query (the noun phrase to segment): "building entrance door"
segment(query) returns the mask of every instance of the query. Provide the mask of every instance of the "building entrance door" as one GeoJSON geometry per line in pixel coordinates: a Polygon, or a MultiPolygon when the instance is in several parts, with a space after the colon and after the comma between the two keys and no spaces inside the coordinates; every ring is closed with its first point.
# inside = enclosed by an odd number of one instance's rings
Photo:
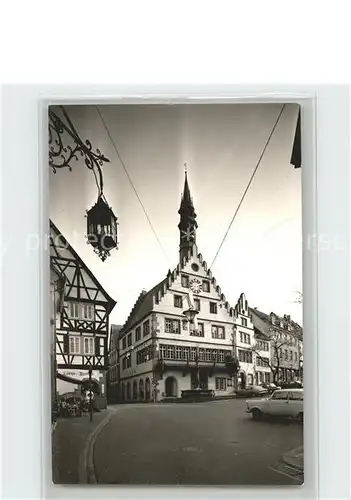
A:
{"type": "Polygon", "coordinates": [[[204,390],[207,390],[208,388],[208,373],[207,369],[201,369],[200,367],[199,374],[199,387],[204,390]]]}
{"type": "Polygon", "coordinates": [[[169,376],[165,381],[165,393],[166,397],[177,397],[177,381],[174,376],[169,376]]]}

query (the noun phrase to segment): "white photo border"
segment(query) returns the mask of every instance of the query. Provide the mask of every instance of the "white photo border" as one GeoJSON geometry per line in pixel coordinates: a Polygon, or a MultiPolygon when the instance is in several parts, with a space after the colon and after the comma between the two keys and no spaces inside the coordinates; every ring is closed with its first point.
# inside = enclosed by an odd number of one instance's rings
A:
{"type": "Polygon", "coordinates": [[[178,498],[198,496],[202,498],[263,498],[349,498],[350,441],[349,437],[350,417],[350,260],[349,245],[350,223],[350,152],[349,91],[347,86],[287,85],[133,85],[66,86],[44,85],[3,86],[3,146],[1,251],[2,255],[2,370],[6,377],[1,400],[15,404],[20,394],[21,411],[14,411],[11,403],[2,407],[3,494],[5,498],[113,498],[120,495],[124,498],[178,498]],[[48,229],[47,105],[59,102],[69,104],[104,104],[196,102],[297,102],[302,108],[304,279],[305,426],[304,431],[305,459],[305,485],[282,488],[221,487],[187,488],[146,488],[61,486],[51,484],[51,436],[49,340],[47,334],[49,323],[49,256],[43,245],[36,251],[28,251],[28,238],[37,234],[43,242],[48,229]]]}

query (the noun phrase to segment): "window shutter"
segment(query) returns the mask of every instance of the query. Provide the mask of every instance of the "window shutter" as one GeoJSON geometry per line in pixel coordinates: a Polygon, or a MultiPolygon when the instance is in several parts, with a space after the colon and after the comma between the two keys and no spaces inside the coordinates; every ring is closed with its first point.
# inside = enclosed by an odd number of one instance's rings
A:
{"type": "Polygon", "coordinates": [[[95,337],[95,355],[100,355],[100,337],[95,337]]]}
{"type": "Polygon", "coordinates": [[[64,354],[68,354],[69,352],[69,336],[67,333],[65,336],[64,334],[63,341],[63,350],[64,354]]]}

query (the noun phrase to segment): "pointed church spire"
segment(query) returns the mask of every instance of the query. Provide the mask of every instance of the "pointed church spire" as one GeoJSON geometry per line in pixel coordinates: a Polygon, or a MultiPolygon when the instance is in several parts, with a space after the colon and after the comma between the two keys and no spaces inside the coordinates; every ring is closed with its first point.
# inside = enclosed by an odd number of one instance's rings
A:
{"type": "Polygon", "coordinates": [[[189,187],[187,176],[187,164],[185,164],[185,177],[184,188],[180,208],[178,212],[180,215],[180,221],[178,225],[180,232],[180,262],[182,262],[183,257],[188,255],[189,248],[190,250],[196,242],[196,229],[198,226],[196,219],[197,215],[196,215],[189,187]]]}

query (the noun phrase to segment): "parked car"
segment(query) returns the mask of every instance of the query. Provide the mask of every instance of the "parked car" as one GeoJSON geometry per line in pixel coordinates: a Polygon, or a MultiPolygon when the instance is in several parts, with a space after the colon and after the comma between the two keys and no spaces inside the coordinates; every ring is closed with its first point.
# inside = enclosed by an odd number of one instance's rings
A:
{"type": "Polygon", "coordinates": [[[242,397],[250,397],[261,396],[268,393],[267,389],[266,389],[261,386],[255,385],[252,385],[248,386],[243,389],[238,389],[236,392],[237,396],[242,397]]]}
{"type": "Polygon", "coordinates": [[[265,388],[270,394],[274,392],[275,390],[280,389],[281,389],[281,387],[273,383],[263,383],[265,384],[261,384],[261,387],[265,388]]]}
{"type": "Polygon", "coordinates": [[[265,398],[246,401],[247,413],[251,413],[254,420],[261,420],[264,416],[287,417],[297,418],[301,422],[303,422],[303,389],[282,389],[280,390],[275,390],[271,396],[265,398]]]}

